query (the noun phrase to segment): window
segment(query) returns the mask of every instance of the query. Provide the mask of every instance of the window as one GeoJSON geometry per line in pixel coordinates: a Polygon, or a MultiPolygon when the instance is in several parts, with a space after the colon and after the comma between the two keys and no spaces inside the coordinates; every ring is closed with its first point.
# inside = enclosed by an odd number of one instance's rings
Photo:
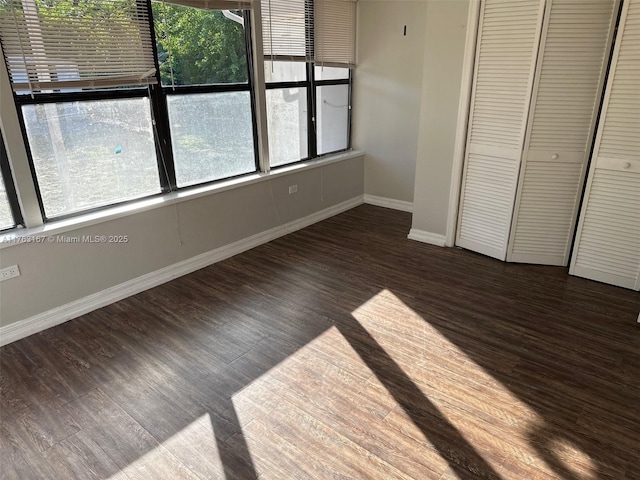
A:
{"type": "Polygon", "coordinates": [[[254,145],[254,121],[250,83],[250,66],[248,62],[248,39],[245,27],[249,20],[241,11],[199,9],[164,3],[154,3],[153,13],[162,88],[166,98],[176,183],[179,188],[257,171],[257,160],[254,145]]]}
{"type": "Polygon", "coordinates": [[[168,106],[177,185],[182,187],[239,175],[256,171],[251,101],[249,92],[222,92],[185,95],[168,95],[168,106]]]}
{"type": "Polygon", "coordinates": [[[350,141],[351,97],[351,73],[349,67],[353,66],[355,51],[353,39],[355,20],[355,3],[347,0],[262,0],[262,6],[268,135],[271,167],[276,167],[334,152],[348,149],[350,141]]]}
{"type": "Polygon", "coordinates": [[[316,86],[317,112],[317,151],[319,155],[347,149],[349,141],[349,85],[331,85],[316,86]]]}
{"type": "Polygon", "coordinates": [[[161,192],[148,97],[136,98],[91,100],[22,105],[22,112],[42,202],[47,217],[51,218],[155,194],[161,192]]]}
{"type": "Polygon", "coordinates": [[[248,15],[242,10],[212,10],[207,7],[248,6],[247,2],[180,0],[149,4],[143,0],[95,0],[91,2],[31,0],[7,0],[0,8],[0,37],[21,117],[43,216],[47,219],[59,218],[181,188],[257,171],[253,99],[250,82],[248,15]]]}
{"type": "Polygon", "coordinates": [[[7,0],[0,9],[0,37],[23,126],[43,216],[47,219],[60,217],[158,193],[162,188],[154,137],[149,86],[157,82],[149,13],[145,3],[139,0],[95,0],[91,2],[30,0],[7,0]]]}
{"type": "MultiPolygon", "coordinates": [[[[262,28],[265,55],[267,127],[271,166],[284,165],[349,148],[351,77],[355,4],[350,0],[189,0],[90,0],[5,0],[0,3],[0,41],[22,127],[43,221],[56,219],[170,191],[256,172],[258,168],[254,78],[252,67],[250,8],[268,10],[269,28],[262,28]]],[[[18,204],[5,155],[3,153],[0,229],[21,223],[18,204]]]]}
{"type": "Polygon", "coordinates": [[[319,155],[347,149],[349,147],[351,90],[350,75],[349,69],[333,67],[316,66],[314,72],[317,109],[317,151],[319,155]]]}
{"type": "Polygon", "coordinates": [[[16,193],[13,185],[6,151],[3,140],[0,135],[0,231],[2,231],[13,228],[22,223],[22,219],[19,208],[16,193]]]}
{"type": "Polygon", "coordinates": [[[317,156],[349,149],[350,123],[350,72],[348,68],[325,67],[314,67],[312,63],[289,61],[266,61],[265,66],[267,115],[270,161],[272,167],[285,165],[317,156]]]}

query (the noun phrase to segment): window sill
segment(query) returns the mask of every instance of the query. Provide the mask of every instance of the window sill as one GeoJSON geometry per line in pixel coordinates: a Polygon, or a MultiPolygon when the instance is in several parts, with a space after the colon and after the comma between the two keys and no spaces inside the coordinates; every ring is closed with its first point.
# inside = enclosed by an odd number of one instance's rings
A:
{"type": "Polygon", "coordinates": [[[208,185],[170,193],[87,214],[80,214],[72,218],[50,222],[42,226],[31,228],[21,228],[0,234],[0,249],[26,244],[49,243],[46,238],[128,216],[178,203],[189,201],[205,196],[212,195],[233,189],[247,186],[275,178],[308,170],[363,156],[364,152],[356,150],[351,150],[333,155],[281,167],[274,171],[257,173],[208,185]]]}

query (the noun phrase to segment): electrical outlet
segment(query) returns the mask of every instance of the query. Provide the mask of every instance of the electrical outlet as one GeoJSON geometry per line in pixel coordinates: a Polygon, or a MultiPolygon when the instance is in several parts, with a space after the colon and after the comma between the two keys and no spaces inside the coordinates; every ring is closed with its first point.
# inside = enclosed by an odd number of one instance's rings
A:
{"type": "Polygon", "coordinates": [[[8,267],[1,270],[0,271],[0,281],[2,281],[15,277],[20,276],[20,272],[17,264],[12,266],[8,267]]]}
{"type": "Polygon", "coordinates": [[[293,185],[289,187],[289,194],[292,194],[297,193],[298,189],[298,185],[293,185]]]}

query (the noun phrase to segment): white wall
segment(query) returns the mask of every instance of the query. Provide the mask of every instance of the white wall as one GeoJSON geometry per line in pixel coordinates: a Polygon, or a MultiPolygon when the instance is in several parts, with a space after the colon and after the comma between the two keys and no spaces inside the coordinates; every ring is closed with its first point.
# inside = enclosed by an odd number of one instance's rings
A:
{"type": "Polygon", "coordinates": [[[360,156],[236,188],[153,209],[64,233],[67,237],[72,236],[127,235],[130,241],[120,244],[67,244],[63,243],[19,244],[0,249],[0,269],[18,263],[22,275],[0,283],[0,326],[4,327],[187,259],[320,211],[363,195],[363,160],[360,156]],[[288,186],[298,184],[298,193],[289,196],[288,186]]]}
{"type": "Polygon", "coordinates": [[[466,28],[469,6],[469,0],[429,0],[427,4],[425,34],[424,66],[422,81],[422,93],[420,103],[419,137],[415,178],[414,205],[412,228],[433,234],[445,236],[446,231],[448,207],[462,73],[463,60],[465,48],[466,28]]]}
{"type": "Polygon", "coordinates": [[[71,232],[65,235],[129,235],[129,243],[121,245],[68,245],[59,244],[20,245],[0,249],[0,267],[19,264],[22,276],[0,283],[0,326],[5,326],[194,256],[313,213],[364,193],[411,202],[415,194],[413,228],[444,235],[452,164],[468,5],[468,0],[390,1],[365,0],[359,3],[359,66],[355,73],[354,100],[354,146],[367,151],[364,164],[360,157],[273,179],[273,198],[267,181],[139,213],[71,232]],[[289,184],[299,184],[299,193],[293,197],[288,195],[289,184]],[[182,243],[178,237],[178,218],[182,243]],[[402,35],[407,24],[407,36],[402,35]]]}
{"type": "Polygon", "coordinates": [[[365,151],[365,193],[409,202],[413,201],[414,179],[419,131],[417,127],[419,122],[425,40],[425,18],[427,7],[426,2],[416,1],[360,1],[358,5],[357,68],[354,75],[353,124],[353,147],[365,151]],[[403,36],[405,24],[407,28],[407,35],[403,36]]]}
{"type": "MultiPolygon", "coordinates": [[[[213,251],[264,232],[281,232],[290,230],[289,224],[309,217],[313,220],[362,201],[364,190],[364,170],[362,154],[350,152],[342,155],[340,160],[312,162],[307,166],[285,167],[290,173],[276,172],[266,178],[255,179],[249,184],[198,196],[186,191],[177,194],[182,200],[178,203],[166,202],[162,205],[86,226],[67,230],[60,234],[66,237],[99,236],[128,236],[128,242],[119,244],[62,243],[58,242],[3,244],[0,250],[0,268],[18,264],[21,276],[0,283],[0,326],[4,331],[0,333],[10,336],[27,324],[24,320],[64,316],[66,306],[79,304],[92,295],[103,296],[104,292],[135,281],[140,277],[188,260],[213,251]],[[298,192],[289,196],[289,185],[298,185],[298,192]]],[[[37,237],[44,238],[49,230],[66,221],[49,223],[43,227],[7,72],[4,65],[0,65],[0,122],[21,199],[30,199],[22,207],[28,225],[37,237]]],[[[6,241],[9,232],[0,241],[6,241]]]]}

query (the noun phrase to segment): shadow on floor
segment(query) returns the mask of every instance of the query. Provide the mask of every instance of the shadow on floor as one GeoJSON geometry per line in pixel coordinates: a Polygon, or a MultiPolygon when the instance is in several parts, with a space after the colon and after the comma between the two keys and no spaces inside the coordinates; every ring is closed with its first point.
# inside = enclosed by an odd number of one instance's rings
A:
{"type": "Polygon", "coordinates": [[[410,216],[375,207],[363,206],[238,256],[8,346],[2,348],[2,464],[19,478],[78,477],[83,464],[99,477],[117,475],[134,466],[161,479],[173,468],[232,480],[259,477],[232,397],[328,330],[335,327],[459,478],[499,479],[500,475],[446,418],[381,345],[362,326],[351,313],[386,288],[543,419],[545,424],[531,429],[527,439],[547,465],[563,480],[582,480],[556,456],[555,441],[568,441],[595,463],[595,478],[622,479],[640,449],[634,432],[640,431],[640,412],[628,407],[640,402],[640,338],[627,319],[640,303],[635,293],[570,277],[561,269],[505,264],[460,250],[431,247],[406,240],[410,216]],[[163,458],[173,438],[200,417],[208,414],[216,445],[206,445],[206,434],[193,433],[194,439],[217,453],[220,462],[184,453],[181,466],[172,465],[173,454],[163,458]],[[87,398],[99,390],[116,416],[104,417],[87,398]],[[502,354],[514,360],[507,367],[495,361],[502,354]],[[125,417],[134,420],[141,430],[126,423],[125,417]],[[145,463],[146,454],[159,456],[145,463]]]}

